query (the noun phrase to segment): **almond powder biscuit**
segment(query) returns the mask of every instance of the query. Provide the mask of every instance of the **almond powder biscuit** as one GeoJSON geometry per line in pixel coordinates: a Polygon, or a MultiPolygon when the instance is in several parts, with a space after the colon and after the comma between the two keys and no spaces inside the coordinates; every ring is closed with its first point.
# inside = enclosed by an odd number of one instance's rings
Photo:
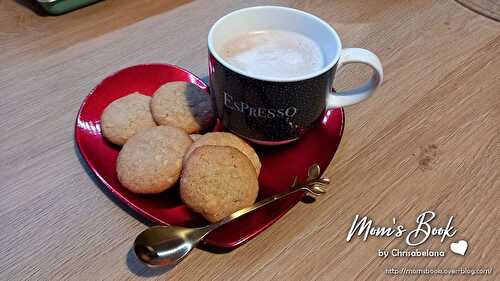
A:
{"type": "Polygon", "coordinates": [[[151,97],[136,92],[111,102],[107,107],[106,107],[101,116],[101,126],[104,137],[114,144],[121,145],[125,144],[128,139],[136,133],[142,130],[156,126],[150,110],[150,105],[151,97]]]}
{"type": "Polygon", "coordinates": [[[208,146],[197,147],[184,165],[180,182],[180,191],[181,199],[193,210],[201,214],[210,222],[215,222],[227,216],[240,209],[251,206],[256,200],[258,192],[258,182],[254,167],[248,158],[236,148],[227,146],[208,146]]]}
{"type": "Polygon", "coordinates": [[[193,143],[193,144],[188,150],[184,158],[184,163],[190,156],[191,152],[197,148],[205,145],[228,146],[233,147],[241,151],[252,163],[255,168],[257,176],[260,172],[261,164],[259,158],[254,149],[247,143],[244,140],[233,134],[224,132],[211,132],[203,135],[193,143]]]}
{"type": "Polygon", "coordinates": [[[167,83],[159,88],[155,93],[151,102],[151,110],[155,121],[160,125],[168,125],[178,127],[183,129],[188,133],[196,133],[208,129],[214,124],[215,118],[211,97],[205,92],[194,84],[179,81],[167,83]]]}
{"type": "Polygon", "coordinates": [[[116,169],[119,180],[123,186],[134,193],[147,194],[163,192],[173,186],[177,181],[180,175],[182,166],[182,159],[189,146],[192,144],[191,138],[181,129],[169,126],[158,126],[140,132],[131,137],[123,147],[118,156],[116,169]]]}

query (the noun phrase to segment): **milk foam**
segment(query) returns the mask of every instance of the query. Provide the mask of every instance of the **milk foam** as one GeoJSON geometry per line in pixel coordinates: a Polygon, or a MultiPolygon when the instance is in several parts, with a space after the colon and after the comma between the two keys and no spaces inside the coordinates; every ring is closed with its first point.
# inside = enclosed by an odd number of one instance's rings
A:
{"type": "Polygon", "coordinates": [[[221,54],[223,58],[234,67],[250,74],[259,76],[279,78],[289,78],[303,76],[317,71],[323,68],[325,64],[323,54],[318,44],[308,37],[298,33],[288,31],[274,30],[253,32],[238,36],[230,40],[224,44],[221,54]]]}

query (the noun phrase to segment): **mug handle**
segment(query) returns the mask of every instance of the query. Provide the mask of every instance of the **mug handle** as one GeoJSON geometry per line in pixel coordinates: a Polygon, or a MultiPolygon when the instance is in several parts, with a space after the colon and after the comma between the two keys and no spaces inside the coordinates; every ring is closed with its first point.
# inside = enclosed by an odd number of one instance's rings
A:
{"type": "Polygon", "coordinates": [[[360,102],[370,97],[377,88],[382,84],[383,78],[383,71],[381,63],[378,57],[373,53],[365,49],[357,48],[345,48],[347,49],[342,49],[339,61],[338,60],[337,71],[347,64],[356,63],[360,63],[365,64],[371,67],[373,71],[373,75],[369,81],[360,87],[354,89],[338,92],[332,92],[327,95],[326,108],[328,109],[347,106],[360,102]]]}

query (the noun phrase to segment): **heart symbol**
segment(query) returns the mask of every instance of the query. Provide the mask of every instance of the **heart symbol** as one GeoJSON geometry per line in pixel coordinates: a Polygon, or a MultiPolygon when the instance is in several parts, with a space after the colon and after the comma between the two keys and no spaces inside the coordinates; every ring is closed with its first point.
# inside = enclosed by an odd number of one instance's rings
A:
{"type": "Polygon", "coordinates": [[[450,246],[450,250],[454,253],[464,256],[468,247],[468,242],[465,240],[460,240],[457,242],[451,243],[450,246]]]}

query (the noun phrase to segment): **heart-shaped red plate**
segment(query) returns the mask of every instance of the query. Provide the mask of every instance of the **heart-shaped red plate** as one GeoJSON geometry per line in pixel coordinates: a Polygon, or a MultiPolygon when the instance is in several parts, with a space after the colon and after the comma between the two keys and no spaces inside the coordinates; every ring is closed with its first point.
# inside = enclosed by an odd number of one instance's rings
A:
{"type": "MultiPolygon", "coordinates": [[[[86,97],[76,119],[75,138],[81,154],[90,168],[112,194],[136,212],[155,223],[178,225],[192,227],[203,225],[207,223],[203,218],[189,209],[180,199],[177,186],[159,195],[137,195],[126,190],[118,181],[115,169],[116,160],[120,147],[111,144],[102,137],[100,126],[100,116],[107,105],[117,99],[136,91],[150,96],[163,84],[174,81],[186,81],[195,84],[208,93],[208,86],[193,74],[176,66],[163,64],[149,64],[133,66],[122,70],[105,79],[86,97]]],[[[325,111],[315,127],[311,129],[299,140],[287,145],[268,147],[254,146],[262,163],[259,179],[260,190],[259,199],[286,190],[292,183],[295,176],[302,180],[306,180],[308,167],[316,163],[324,170],[333,158],[342,137],[344,120],[344,113],[342,108],[325,111]]],[[[276,202],[245,216],[214,231],[204,239],[204,245],[217,250],[230,250],[249,240],[274,223],[301,199],[303,195],[299,193],[276,202]]],[[[220,125],[213,130],[221,130],[220,125]]]]}

